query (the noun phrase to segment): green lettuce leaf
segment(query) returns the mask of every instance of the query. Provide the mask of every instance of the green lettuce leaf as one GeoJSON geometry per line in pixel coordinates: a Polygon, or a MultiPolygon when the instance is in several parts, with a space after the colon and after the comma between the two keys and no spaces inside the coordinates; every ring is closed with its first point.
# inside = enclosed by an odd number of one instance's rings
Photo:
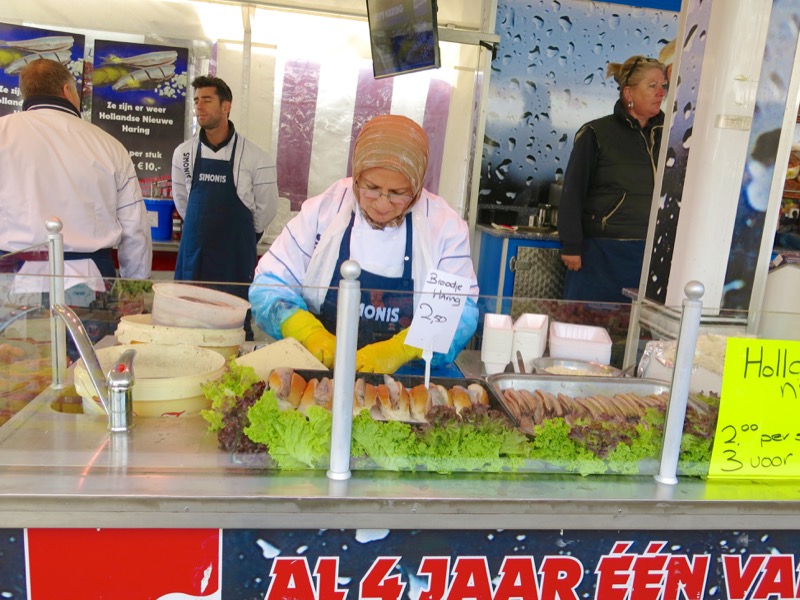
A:
{"type": "Polygon", "coordinates": [[[226,372],[218,379],[201,385],[201,389],[206,399],[211,400],[211,408],[201,411],[201,415],[209,425],[209,431],[215,432],[221,429],[224,416],[236,403],[237,397],[241,397],[251,386],[259,380],[253,368],[248,366],[241,366],[232,358],[227,364],[226,372]]]}
{"type": "Polygon", "coordinates": [[[332,414],[321,407],[311,406],[305,415],[297,411],[280,411],[275,393],[267,392],[248,410],[249,426],[244,428],[244,432],[252,441],[266,445],[270,455],[281,469],[294,470],[326,467],[329,458],[332,423],[332,414]]]}

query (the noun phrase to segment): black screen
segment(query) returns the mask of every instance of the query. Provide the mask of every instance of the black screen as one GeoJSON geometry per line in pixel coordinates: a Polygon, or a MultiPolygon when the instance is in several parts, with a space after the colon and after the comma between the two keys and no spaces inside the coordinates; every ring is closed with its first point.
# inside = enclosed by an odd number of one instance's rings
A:
{"type": "Polygon", "coordinates": [[[378,78],[391,76],[403,73],[440,67],[435,0],[367,0],[367,8],[371,43],[374,77],[378,78]]]}

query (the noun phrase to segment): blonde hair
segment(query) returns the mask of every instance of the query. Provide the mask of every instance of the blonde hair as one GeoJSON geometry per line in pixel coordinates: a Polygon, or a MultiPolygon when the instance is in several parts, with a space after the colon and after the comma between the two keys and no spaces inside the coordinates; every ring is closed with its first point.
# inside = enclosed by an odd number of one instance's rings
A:
{"type": "Polygon", "coordinates": [[[654,68],[660,69],[666,78],[666,66],[657,59],[648,57],[641,55],[634,55],[629,58],[623,63],[609,63],[606,73],[606,77],[613,77],[617,84],[620,91],[620,97],[622,97],[622,90],[626,87],[633,87],[639,84],[644,77],[644,73],[654,68]]]}

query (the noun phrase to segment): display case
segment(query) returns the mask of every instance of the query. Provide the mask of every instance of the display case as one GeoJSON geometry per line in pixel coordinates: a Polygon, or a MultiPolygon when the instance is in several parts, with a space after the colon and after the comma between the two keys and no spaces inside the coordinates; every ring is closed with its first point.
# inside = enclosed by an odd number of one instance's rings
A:
{"type": "MultiPolygon", "coordinates": [[[[330,475],[324,462],[313,467],[281,468],[263,454],[222,450],[218,434],[199,416],[134,417],[134,428],[125,433],[109,432],[105,414],[87,414],[68,377],[58,386],[43,371],[40,390],[14,410],[0,430],[0,469],[4,483],[0,498],[4,558],[0,581],[8,598],[64,598],[64,589],[77,590],[81,597],[159,597],[175,594],[213,598],[331,598],[340,597],[449,598],[539,590],[542,597],[609,597],[621,572],[610,561],[660,561],[659,574],[648,587],[663,590],[664,597],[679,597],[676,585],[692,590],[693,597],[714,597],[714,589],[758,575],[727,559],[758,561],[760,572],[796,560],[800,550],[793,526],[800,504],[795,481],[709,481],[697,476],[680,476],[676,485],[661,484],[653,476],[659,458],[616,457],[636,471],[584,470],[586,456],[570,464],[535,459],[507,460],[487,469],[459,445],[430,469],[418,462],[367,464],[354,458],[348,478],[330,475]],[[93,557],[91,572],[81,572],[65,555],[93,557]],[[116,596],[122,581],[129,596],[116,596]]],[[[44,301],[39,310],[21,315],[5,328],[4,343],[36,337],[49,349],[51,325],[44,301]]],[[[377,449],[408,442],[408,432],[437,431],[431,423],[388,428],[377,449]]],[[[506,375],[498,379],[496,388],[529,388],[538,376],[506,375]]],[[[322,428],[308,439],[324,442],[333,433],[322,428]]],[[[0,365],[5,374],[27,354],[0,365]]],[[[644,391],[661,393],[670,386],[662,382],[644,391]]],[[[459,437],[469,438],[476,430],[460,429],[459,437]]],[[[139,306],[152,306],[148,291],[139,306]]],[[[630,385],[651,385],[642,380],[630,379],[630,385]]],[[[354,425],[353,437],[365,434],[354,425]]]]}

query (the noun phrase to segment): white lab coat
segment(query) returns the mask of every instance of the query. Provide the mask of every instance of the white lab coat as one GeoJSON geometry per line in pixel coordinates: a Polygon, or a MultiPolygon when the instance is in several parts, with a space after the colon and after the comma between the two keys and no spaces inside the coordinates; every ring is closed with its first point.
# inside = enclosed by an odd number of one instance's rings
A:
{"type": "MultiPolygon", "coordinates": [[[[64,251],[93,252],[117,246],[121,277],[143,279],[150,278],[152,258],[151,232],[136,173],[128,152],[116,139],[58,104],[37,104],[32,109],[0,118],[0,250],[15,251],[47,243],[46,219],[57,216],[63,223],[64,251]]],[[[91,279],[101,277],[93,261],[81,260],[67,262],[65,273],[83,276],[91,286],[91,279]]],[[[36,265],[47,269],[46,263],[36,265]]]]}
{"type": "MultiPolygon", "coordinates": [[[[338,256],[341,240],[356,204],[356,199],[352,190],[352,177],[338,181],[321,194],[304,202],[299,214],[290,221],[257,265],[254,287],[261,283],[274,284],[276,280],[284,283],[292,292],[301,294],[310,311],[318,315],[327,291],[338,256]]],[[[472,262],[467,225],[444,199],[423,189],[420,199],[411,209],[413,228],[412,255],[412,275],[416,292],[421,292],[430,269],[438,269],[469,279],[472,283],[468,294],[476,300],[479,290],[472,262]]],[[[379,251],[376,247],[367,248],[368,256],[352,254],[351,258],[361,263],[369,261],[371,271],[378,275],[397,276],[398,265],[395,253],[386,251],[382,245],[379,251]]],[[[371,234],[386,237],[386,247],[397,247],[396,232],[388,228],[371,234]]],[[[361,219],[356,219],[354,226],[354,237],[359,226],[370,227],[361,219]]],[[[254,314],[265,307],[253,305],[254,314]]],[[[355,251],[358,245],[351,243],[351,249],[355,251]]],[[[399,236],[401,245],[405,236],[399,236]]]]}
{"type": "MultiPolygon", "coordinates": [[[[239,199],[252,212],[255,231],[262,234],[276,215],[278,198],[277,173],[275,162],[267,152],[237,133],[224,147],[215,152],[205,144],[201,145],[203,158],[229,161],[235,140],[236,144],[234,163],[234,181],[239,199]]],[[[174,152],[172,162],[172,175],[173,197],[177,209],[181,217],[185,218],[188,203],[199,136],[199,132],[178,146],[174,152]]]]}

